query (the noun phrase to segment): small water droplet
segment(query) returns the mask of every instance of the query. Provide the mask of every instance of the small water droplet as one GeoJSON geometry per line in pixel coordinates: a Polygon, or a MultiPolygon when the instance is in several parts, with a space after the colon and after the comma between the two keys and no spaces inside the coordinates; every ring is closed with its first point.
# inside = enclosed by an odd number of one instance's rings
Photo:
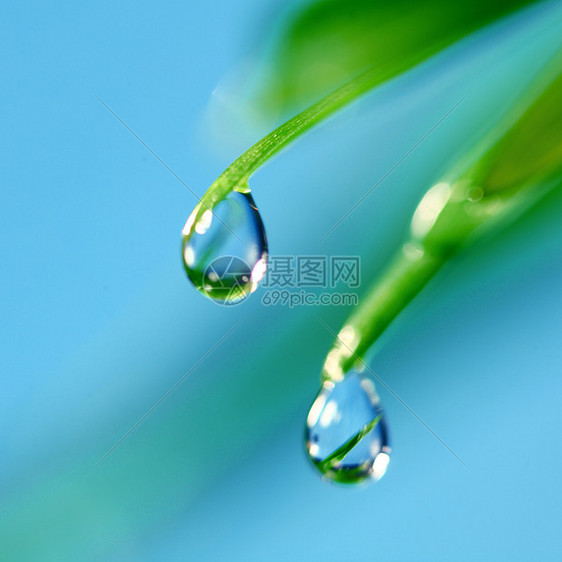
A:
{"type": "Polygon", "coordinates": [[[390,450],[386,425],[373,380],[368,376],[351,370],[340,382],[325,381],[308,414],[306,429],[306,445],[309,456],[313,463],[327,479],[343,483],[356,483],[369,479],[378,480],[385,473],[390,457],[390,450]]]}
{"type": "Polygon", "coordinates": [[[195,218],[199,210],[199,206],[194,210],[183,229],[183,246],[182,250],[184,265],[189,278],[198,290],[215,301],[224,304],[234,304],[241,301],[254,291],[265,274],[267,263],[267,242],[263,222],[252,197],[249,192],[234,191],[216,205],[213,211],[206,210],[195,224],[195,218]]]}

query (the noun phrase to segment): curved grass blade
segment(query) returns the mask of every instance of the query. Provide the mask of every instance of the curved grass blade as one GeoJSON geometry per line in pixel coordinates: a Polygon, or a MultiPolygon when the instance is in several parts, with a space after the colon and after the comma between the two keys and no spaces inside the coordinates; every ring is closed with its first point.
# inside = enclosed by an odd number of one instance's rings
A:
{"type": "MultiPolygon", "coordinates": [[[[370,64],[360,73],[352,72],[352,78],[323,98],[284,123],[257,142],[232,163],[213,183],[201,199],[190,219],[195,222],[199,221],[205,211],[211,209],[234,190],[247,191],[249,177],[270,158],[306,131],[379,84],[413,67],[448,45],[482,26],[487,24],[528,3],[533,0],[501,0],[491,3],[480,0],[462,0],[450,5],[443,0],[430,0],[429,4],[422,2],[406,5],[406,0],[393,3],[377,0],[373,4],[377,11],[376,20],[381,39],[375,53],[370,53],[370,64]],[[434,15],[428,22],[419,20],[419,11],[423,9],[434,15]],[[430,26],[421,33],[420,29],[425,25],[430,26]]],[[[342,0],[332,2],[337,8],[334,13],[344,9],[342,0]]],[[[356,5],[356,12],[360,13],[364,4],[356,5]]],[[[351,78],[347,72],[344,79],[351,78]]],[[[331,2],[326,2],[326,6],[331,6],[331,2]]],[[[340,24],[345,26],[345,18],[340,24]]]]}
{"type": "Polygon", "coordinates": [[[436,184],[424,195],[412,218],[410,236],[397,252],[391,264],[370,289],[365,299],[346,322],[327,357],[323,370],[323,379],[340,380],[359,358],[363,357],[391,323],[437,272],[447,260],[471,241],[514,220],[543,198],[550,191],[562,186],[562,50],[552,61],[533,89],[497,130],[466,161],[452,170],[443,181],[436,184]],[[480,155],[474,162],[474,154],[480,155]]]}

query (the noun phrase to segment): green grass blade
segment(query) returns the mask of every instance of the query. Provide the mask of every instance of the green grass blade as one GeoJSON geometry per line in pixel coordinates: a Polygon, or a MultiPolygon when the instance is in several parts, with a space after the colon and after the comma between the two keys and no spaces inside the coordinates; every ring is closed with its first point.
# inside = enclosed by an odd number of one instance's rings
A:
{"type": "Polygon", "coordinates": [[[562,51],[551,62],[533,89],[493,135],[489,135],[487,150],[478,149],[479,156],[476,162],[455,167],[445,180],[435,185],[425,194],[412,217],[410,238],[402,245],[391,264],[374,284],[361,304],[346,322],[326,360],[323,371],[323,379],[338,380],[362,358],[409,302],[417,295],[448,259],[471,241],[514,220],[543,198],[546,194],[562,185],[562,113],[560,101],[562,97],[562,51]]]}
{"type": "MultiPolygon", "coordinates": [[[[441,49],[478,28],[530,2],[532,0],[501,0],[491,3],[480,0],[473,1],[465,0],[455,3],[449,3],[442,0],[432,0],[428,3],[406,4],[404,0],[394,3],[378,1],[373,3],[377,11],[377,29],[388,29],[381,35],[382,39],[378,54],[364,70],[323,98],[284,123],[253,145],[230,165],[211,185],[196,208],[196,214],[190,218],[196,223],[207,209],[211,209],[234,190],[248,191],[248,181],[251,175],[271,157],[305,132],[376,86],[416,65],[441,49]],[[420,10],[432,15],[420,19],[420,10]]],[[[368,4],[356,7],[359,13],[368,4]]],[[[290,83],[288,77],[283,82],[290,83]]]]}

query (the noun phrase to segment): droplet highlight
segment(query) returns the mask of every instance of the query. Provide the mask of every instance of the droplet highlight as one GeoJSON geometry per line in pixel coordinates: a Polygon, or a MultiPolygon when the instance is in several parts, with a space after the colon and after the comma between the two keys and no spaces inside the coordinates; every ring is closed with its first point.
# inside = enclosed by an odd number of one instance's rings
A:
{"type": "Polygon", "coordinates": [[[183,231],[182,256],[187,275],[195,287],[206,296],[221,304],[235,304],[240,302],[256,289],[266,272],[268,255],[265,229],[260,214],[250,193],[234,191],[216,205],[212,211],[208,209],[194,222],[201,206],[197,206],[187,221],[183,231]]]}
{"type": "Polygon", "coordinates": [[[390,449],[386,424],[372,378],[356,371],[351,371],[339,382],[325,381],[308,414],[306,428],[306,448],[312,462],[325,478],[341,483],[352,484],[372,479],[377,480],[385,474],[390,457],[390,449]]]}

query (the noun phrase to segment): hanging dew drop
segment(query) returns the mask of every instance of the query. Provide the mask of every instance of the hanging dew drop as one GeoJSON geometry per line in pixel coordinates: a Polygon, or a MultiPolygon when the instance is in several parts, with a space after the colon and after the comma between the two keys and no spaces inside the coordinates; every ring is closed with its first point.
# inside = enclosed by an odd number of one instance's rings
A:
{"type": "Polygon", "coordinates": [[[306,447],[310,459],[323,476],[332,481],[352,484],[371,479],[377,480],[384,475],[390,458],[390,449],[386,425],[372,378],[352,370],[339,382],[325,381],[308,414],[306,429],[306,447]]]}
{"type": "Polygon", "coordinates": [[[212,209],[206,209],[195,223],[200,208],[199,204],[195,209],[187,221],[183,231],[182,255],[185,269],[190,280],[198,290],[208,297],[221,304],[234,304],[241,301],[254,291],[265,274],[267,263],[267,242],[263,222],[252,197],[249,192],[234,191],[212,209]]]}

